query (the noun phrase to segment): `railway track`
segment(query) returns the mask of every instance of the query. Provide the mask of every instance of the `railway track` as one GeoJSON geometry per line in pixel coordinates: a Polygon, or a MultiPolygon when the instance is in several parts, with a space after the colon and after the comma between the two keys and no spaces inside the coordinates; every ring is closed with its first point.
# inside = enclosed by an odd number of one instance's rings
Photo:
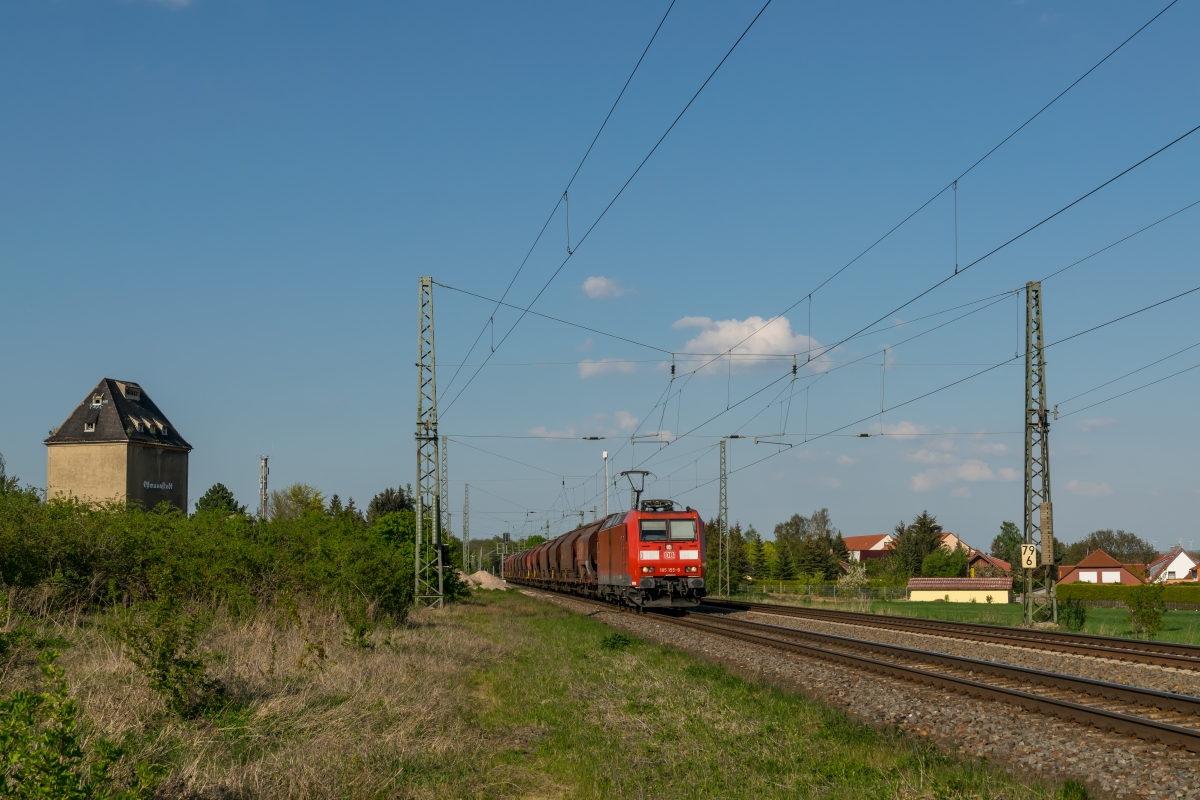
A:
{"type": "MultiPolygon", "coordinates": [[[[1144,689],[1130,686],[828,634],[737,618],[719,617],[710,613],[684,612],[678,615],[659,613],[647,615],[658,622],[799,655],[816,658],[936,688],[997,701],[1078,723],[1200,753],[1200,698],[1144,689]]],[[[564,594],[575,602],[610,611],[622,611],[618,606],[564,594]]]]}
{"type": "Polygon", "coordinates": [[[1124,661],[1200,671],[1200,646],[1144,641],[1092,635],[891,616],[858,612],[837,611],[751,602],[705,599],[704,605],[720,609],[778,615],[970,640],[1124,661]]]}

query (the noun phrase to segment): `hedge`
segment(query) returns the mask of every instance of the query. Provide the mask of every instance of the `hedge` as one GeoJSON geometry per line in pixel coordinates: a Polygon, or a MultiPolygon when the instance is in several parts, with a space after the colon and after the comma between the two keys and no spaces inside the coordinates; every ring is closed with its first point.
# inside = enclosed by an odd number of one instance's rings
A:
{"type": "MultiPolygon", "coordinates": [[[[1055,588],[1058,600],[1100,600],[1125,601],[1129,591],[1134,587],[1130,585],[1078,583],[1057,584],[1055,588]]],[[[1200,584],[1189,585],[1169,585],[1164,588],[1163,601],[1170,603],[1200,603],[1200,584]]]]}

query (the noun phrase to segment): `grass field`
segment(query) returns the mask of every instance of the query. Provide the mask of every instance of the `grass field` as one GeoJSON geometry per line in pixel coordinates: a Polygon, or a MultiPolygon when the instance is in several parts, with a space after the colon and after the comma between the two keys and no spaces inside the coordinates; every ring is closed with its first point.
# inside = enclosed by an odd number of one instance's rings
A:
{"type": "MultiPolygon", "coordinates": [[[[62,651],[61,664],[83,708],[89,735],[104,734],[126,747],[119,772],[141,759],[156,763],[164,775],[157,796],[319,798],[817,798],[1052,798],[1056,789],[1022,784],[983,763],[956,757],[897,731],[877,731],[795,694],[742,678],[668,648],[625,638],[597,621],[512,592],[479,594],[443,611],[417,611],[405,628],[376,632],[373,647],[361,648],[343,638],[344,623],[332,615],[302,614],[302,625],[287,625],[268,613],[236,620],[221,616],[204,641],[213,675],[227,684],[227,707],[190,722],[170,715],[98,624],[78,620],[45,626],[42,638],[62,651]]],[[[32,681],[31,652],[7,657],[0,683],[5,693],[32,681]]],[[[1075,787],[1066,797],[1086,797],[1075,787]]]]}
{"type": "MultiPolygon", "coordinates": [[[[897,601],[867,601],[835,602],[818,601],[810,604],[816,607],[834,610],[867,611],[874,613],[983,624],[1017,626],[1021,625],[1022,611],[1020,604],[936,603],[897,601]]],[[[1200,645],[1200,611],[1166,611],[1164,618],[1164,628],[1156,635],[1155,640],[1200,645]]],[[[1129,612],[1123,608],[1089,608],[1086,626],[1082,632],[1104,636],[1133,637],[1129,612]]],[[[787,605],[791,600],[785,596],[772,599],[787,605]]],[[[806,605],[802,598],[797,598],[796,605],[806,605]]],[[[760,596],[746,599],[763,600],[760,596]]]]}

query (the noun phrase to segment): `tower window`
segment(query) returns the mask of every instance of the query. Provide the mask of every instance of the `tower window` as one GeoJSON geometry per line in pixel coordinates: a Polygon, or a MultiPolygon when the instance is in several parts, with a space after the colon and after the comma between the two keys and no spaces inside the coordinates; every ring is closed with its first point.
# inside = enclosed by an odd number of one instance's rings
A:
{"type": "Polygon", "coordinates": [[[83,427],[85,433],[95,432],[95,423],[91,423],[85,422],[83,427]]]}
{"type": "Polygon", "coordinates": [[[99,394],[95,394],[92,399],[91,408],[100,408],[103,400],[103,396],[99,394]]]}

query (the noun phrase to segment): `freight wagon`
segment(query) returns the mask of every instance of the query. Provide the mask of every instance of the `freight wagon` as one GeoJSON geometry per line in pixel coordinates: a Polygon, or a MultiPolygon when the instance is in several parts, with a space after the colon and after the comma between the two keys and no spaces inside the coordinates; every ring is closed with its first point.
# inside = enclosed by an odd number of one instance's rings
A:
{"type": "Polygon", "coordinates": [[[688,507],[681,510],[670,500],[646,500],[639,503],[637,508],[616,513],[561,535],[552,540],[505,558],[503,569],[505,579],[513,583],[584,596],[637,607],[662,607],[695,606],[705,594],[704,563],[704,525],[698,512],[688,507]]]}

